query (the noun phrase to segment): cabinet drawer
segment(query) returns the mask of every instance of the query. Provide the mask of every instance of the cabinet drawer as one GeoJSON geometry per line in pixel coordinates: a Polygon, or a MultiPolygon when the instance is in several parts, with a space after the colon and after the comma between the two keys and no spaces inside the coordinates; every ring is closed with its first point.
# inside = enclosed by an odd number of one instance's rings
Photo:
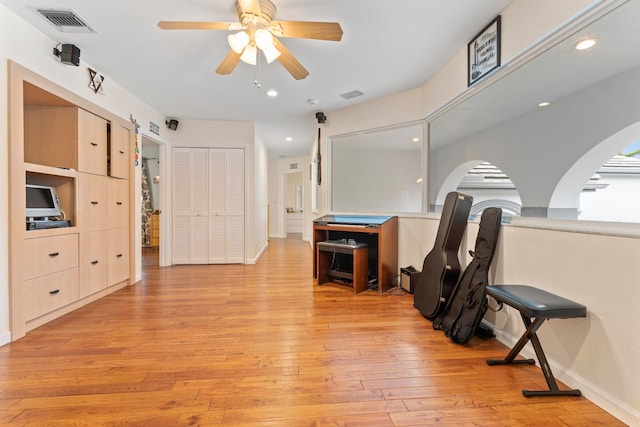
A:
{"type": "Polygon", "coordinates": [[[26,274],[26,279],[31,279],[74,267],[78,265],[78,234],[69,234],[65,235],[30,239],[25,240],[25,246],[26,252],[25,256],[26,274]]]}
{"type": "Polygon", "coordinates": [[[78,299],[78,272],[77,268],[73,268],[34,279],[25,281],[25,309],[26,319],[30,320],[45,314],[63,306],[72,303],[78,299]]]}

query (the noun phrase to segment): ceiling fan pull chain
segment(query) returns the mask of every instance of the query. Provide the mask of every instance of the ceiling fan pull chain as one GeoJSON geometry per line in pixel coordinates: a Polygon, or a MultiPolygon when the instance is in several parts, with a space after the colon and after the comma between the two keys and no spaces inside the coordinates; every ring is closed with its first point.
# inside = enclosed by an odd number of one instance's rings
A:
{"type": "Polygon", "coordinates": [[[256,73],[256,77],[254,81],[254,84],[260,91],[261,87],[260,74],[261,62],[260,53],[258,52],[257,62],[256,73]]]}

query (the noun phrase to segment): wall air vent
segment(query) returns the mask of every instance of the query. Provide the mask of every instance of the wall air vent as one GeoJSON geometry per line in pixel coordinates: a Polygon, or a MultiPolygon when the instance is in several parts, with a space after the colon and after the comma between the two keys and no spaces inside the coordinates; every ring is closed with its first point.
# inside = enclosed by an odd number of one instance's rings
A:
{"type": "Polygon", "coordinates": [[[95,33],[96,31],[87,24],[85,20],[78,16],[74,11],[70,10],[37,9],[37,12],[43,16],[61,32],[84,33],[95,33]]]}
{"type": "Polygon", "coordinates": [[[353,90],[353,91],[342,94],[340,96],[347,100],[351,99],[364,95],[364,93],[358,90],[353,90]]]}

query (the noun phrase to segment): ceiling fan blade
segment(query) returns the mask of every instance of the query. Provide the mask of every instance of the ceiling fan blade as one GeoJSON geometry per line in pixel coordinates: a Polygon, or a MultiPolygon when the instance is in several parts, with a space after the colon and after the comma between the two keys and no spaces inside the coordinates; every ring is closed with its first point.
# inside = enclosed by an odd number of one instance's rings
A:
{"type": "Polygon", "coordinates": [[[216,70],[216,73],[223,75],[227,75],[231,73],[235,68],[239,62],[241,55],[232,50],[229,51],[229,52],[220,64],[216,70]]]}
{"type": "Polygon", "coordinates": [[[237,23],[221,22],[208,22],[186,21],[160,21],[157,26],[164,30],[229,30],[233,26],[237,26],[237,23]]]}
{"type": "Polygon", "coordinates": [[[258,17],[261,15],[261,11],[260,7],[259,0],[237,0],[237,3],[243,13],[250,13],[258,17]]]}
{"type": "Polygon", "coordinates": [[[305,78],[310,74],[302,65],[280,41],[276,39],[276,43],[275,46],[281,54],[278,58],[278,60],[296,80],[300,80],[305,78]]]}
{"type": "Polygon", "coordinates": [[[343,33],[340,23],[322,22],[288,21],[272,21],[270,27],[276,29],[272,32],[281,37],[300,38],[339,41],[341,40],[343,33]]]}

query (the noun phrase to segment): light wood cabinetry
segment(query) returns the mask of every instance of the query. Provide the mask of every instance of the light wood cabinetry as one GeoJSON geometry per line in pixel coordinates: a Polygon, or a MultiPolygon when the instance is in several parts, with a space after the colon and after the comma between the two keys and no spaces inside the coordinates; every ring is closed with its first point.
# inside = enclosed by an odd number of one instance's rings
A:
{"type": "Polygon", "coordinates": [[[129,179],[129,174],[131,154],[129,148],[130,144],[131,132],[126,128],[117,124],[113,124],[110,129],[110,142],[108,153],[108,174],[113,177],[125,179],[129,179]]]}
{"type": "Polygon", "coordinates": [[[77,109],[78,119],[77,123],[78,137],[78,171],[85,172],[101,175],[107,175],[107,121],[104,119],[82,109],[77,109]]]}
{"type": "Polygon", "coordinates": [[[30,260],[30,266],[25,275],[26,280],[42,276],[66,269],[77,267],[78,263],[78,235],[75,233],[63,235],[29,239],[25,240],[25,248],[30,260]]]}
{"type": "Polygon", "coordinates": [[[133,133],[125,122],[10,61],[9,65],[10,97],[10,181],[10,310],[12,341],[21,337],[29,330],[131,283],[133,265],[130,247],[134,240],[131,230],[132,193],[129,178],[132,174],[131,154],[133,133]],[[71,221],[68,227],[44,228],[46,221],[37,226],[25,227],[25,183],[55,187],[64,219],[71,221]]]}
{"type": "Polygon", "coordinates": [[[108,219],[108,194],[107,183],[108,177],[86,173],[80,173],[79,176],[79,227],[81,231],[95,231],[104,229],[108,219]]]}
{"type": "Polygon", "coordinates": [[[106,230],[100,231],[85,232],[80,235],[79,285],[79,296],[84,297],[103,290],[107,287],[107,267],[108,263],[107,248],[106,242],[108,237],[106,230]]]}

